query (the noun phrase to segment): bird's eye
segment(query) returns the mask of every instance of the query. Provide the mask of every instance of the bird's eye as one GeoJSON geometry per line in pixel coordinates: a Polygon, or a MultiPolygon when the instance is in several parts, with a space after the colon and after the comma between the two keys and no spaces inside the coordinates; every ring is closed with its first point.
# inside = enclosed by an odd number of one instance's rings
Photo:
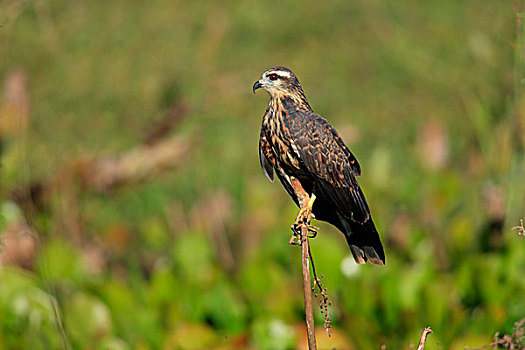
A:
{"type": "Polygon", "coordinates": [[[269,77],[269,79],[273,81],[277,80],[278,77],[277,74],[270,74],[269,77]]]}

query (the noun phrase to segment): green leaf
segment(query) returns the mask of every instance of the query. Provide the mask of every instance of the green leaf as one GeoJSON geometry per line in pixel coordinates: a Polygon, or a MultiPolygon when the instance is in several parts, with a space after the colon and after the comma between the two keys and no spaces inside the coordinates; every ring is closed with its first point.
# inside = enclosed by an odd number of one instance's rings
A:
{"type": "Polygon", "coordinates": [[[113,325],[108,307],[102,301],[95,297],[82,292],[75,292],[66,300],[64,310],[64,317],[68,332],[73,342],[78,345],[84,347],[88,344],[95,345],[103,338],[111,334],[113,325]]]}

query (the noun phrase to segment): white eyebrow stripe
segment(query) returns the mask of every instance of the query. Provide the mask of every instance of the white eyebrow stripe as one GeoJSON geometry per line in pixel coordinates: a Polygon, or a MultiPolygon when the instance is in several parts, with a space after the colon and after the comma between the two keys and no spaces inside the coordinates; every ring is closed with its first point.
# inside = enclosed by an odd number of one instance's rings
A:
{"type": "Polygon", "coordinates": [[[276,74],[282,77],[289,78],[291,77],[291,74],[289,72],[281,70],[269,70],[264,73],[266,76],[270,74],[276,74]]]}

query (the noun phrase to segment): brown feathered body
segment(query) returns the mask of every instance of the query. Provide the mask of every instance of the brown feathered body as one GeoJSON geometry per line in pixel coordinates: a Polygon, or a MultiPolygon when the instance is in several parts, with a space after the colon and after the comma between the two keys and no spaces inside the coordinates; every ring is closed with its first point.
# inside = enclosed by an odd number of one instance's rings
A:
{"type": "Polygon", "coordinates": [[[298,206],[302,207],[312,194],[317,195],[312,210],[315,219],[329,222],[335,226],[344,234],[356,262],[363,263],[367,261],[381,265],[385,263],[385,255],[379,236],[372,219],[367,201],[356,179],[361,173],[360,165],[335,130],[326,119],[312,111],[298,80],[290,70],[284,67],[276,67],[265,72],[261,80],[254,84],[254,90],[262,86],[270,93],[271,99],[263,118],[259,146],[261,166],[266,176],[273,182],[275,173],[287,192],[298,206]]]}

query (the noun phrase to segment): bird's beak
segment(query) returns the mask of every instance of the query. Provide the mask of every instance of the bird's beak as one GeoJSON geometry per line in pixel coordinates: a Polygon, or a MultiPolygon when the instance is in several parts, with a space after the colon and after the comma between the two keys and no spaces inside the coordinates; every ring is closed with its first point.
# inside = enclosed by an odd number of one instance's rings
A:
{"type": "Polygon", "coordinates": [[[255,92],[258,88],[262,87],[262,83],[260,81],[256,81],[253,86],[253,93],[255,93],[255,92]]]}

